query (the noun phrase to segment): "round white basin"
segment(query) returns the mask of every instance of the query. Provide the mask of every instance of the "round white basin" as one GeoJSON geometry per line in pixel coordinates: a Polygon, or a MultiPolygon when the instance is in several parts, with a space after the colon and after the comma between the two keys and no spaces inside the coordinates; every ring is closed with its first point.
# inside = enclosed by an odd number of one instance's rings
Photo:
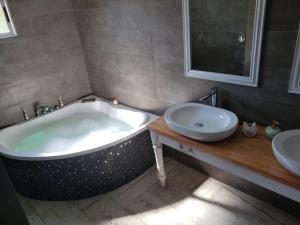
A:
{"type": "Polygon", "coordinates": [[[272,144],[273,152],[276,158],[286,169],[295,174],[299,176],[300,176],[300,130],[290,130],[281,133],[275,136],[272,142],[272,144]]]}
{"type": "Polygon", "coordinates": [[[230,111],[206,105],[195,103],[185,103],[172,106],[166,111],[164,116],[167,123],[170,128],[174,131],[187,137],[202,141],[209,142],[219,141],[225,139],[230,136],[234,133],[237,127],[238,123],[238,119],[236,115],[230,111]]]}

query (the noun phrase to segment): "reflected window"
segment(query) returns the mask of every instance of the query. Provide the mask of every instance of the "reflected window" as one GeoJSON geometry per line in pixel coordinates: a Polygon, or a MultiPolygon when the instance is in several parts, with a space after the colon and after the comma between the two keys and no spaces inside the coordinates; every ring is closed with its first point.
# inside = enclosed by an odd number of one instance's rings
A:
{"type": "Polygon", "coordinates": [[[6,38],[16,36],[17,34],[13,23],[8,5],[6,0],[0,0],[0,38],[6,38]]]}

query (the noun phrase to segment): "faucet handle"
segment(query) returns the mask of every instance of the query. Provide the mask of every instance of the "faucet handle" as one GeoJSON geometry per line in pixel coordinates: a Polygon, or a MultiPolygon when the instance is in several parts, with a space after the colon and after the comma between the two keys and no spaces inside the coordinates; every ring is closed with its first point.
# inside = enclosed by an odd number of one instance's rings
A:
{"type": "Polygon", "coordinates": [[[198,99],[198,101],[202,102],[210,97],[211,97],[212,101],[212,106],[216,107],[217,105],[217,87],[210,89],[207,95],[204,96],[198,99]]]}
{"type": "Polygon", "coordinates": [[[58,97],[59,105],[60,107],[64,107],[64,105],[63,100],[61,96],[58,97]]]}
{"type": "Polygon", "coordinates": [[[24,118],[26,121],[30,119],[28,114],[26,112],[22,106],[21,105],[21,110],[24,118]]]}
{"type": "Polygon", "coordinates": [[[44,113],[45,106],[41,105],[37,105],[35,108],[35,112],[37,117],[39,117],[45,114],[44,113]]]}

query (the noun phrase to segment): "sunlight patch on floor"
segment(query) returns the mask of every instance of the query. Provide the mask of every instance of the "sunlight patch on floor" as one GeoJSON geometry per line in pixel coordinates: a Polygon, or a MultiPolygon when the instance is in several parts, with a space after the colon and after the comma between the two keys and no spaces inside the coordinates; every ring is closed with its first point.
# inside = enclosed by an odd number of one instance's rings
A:
{"type": "Polygon", "coordinates": [[[220,182],[188,167],[170,158],[165,158],[165,168],[168,175],[166,188],[161,188],[156,176],[155,165],[133,181],[120,188],[105,194],[91,198],[82,200],[65,202],[52,202],[33,200],[20,196],[20,200],[27,216],[32,225],[124,225],[157,225],[161,224],[180,225],[184,225],[188,224],[195,225],[220,225],[232,224],[259,225],[280,225],[284,224],[293,225],[300,225],[300,219],[289,215],[261,201],[220,182]]]}

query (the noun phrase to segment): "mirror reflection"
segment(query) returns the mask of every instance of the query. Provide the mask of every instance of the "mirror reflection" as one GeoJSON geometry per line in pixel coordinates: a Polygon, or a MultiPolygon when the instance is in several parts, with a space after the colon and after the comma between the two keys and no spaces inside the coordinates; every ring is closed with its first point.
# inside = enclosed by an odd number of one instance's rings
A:
{"type": "Polygon", "coordinates": [[[191,69],[231,75],[248,76],[250,75],[251,56],[252,47],[253,31],[255,15],[256,0],[227,0],[223,1],[217,0],[190,0],[189,8],[190,12],[190,27],[191,61],[191,69]]]}
{"type": "Polygon", "coordinates": [[[290,82],[289,87],[289,93],[300,94],[300,24],[299,22],[299,26],[297,39],[295,49],[293,65],[292,67],[291,74],[290,82]]]}

